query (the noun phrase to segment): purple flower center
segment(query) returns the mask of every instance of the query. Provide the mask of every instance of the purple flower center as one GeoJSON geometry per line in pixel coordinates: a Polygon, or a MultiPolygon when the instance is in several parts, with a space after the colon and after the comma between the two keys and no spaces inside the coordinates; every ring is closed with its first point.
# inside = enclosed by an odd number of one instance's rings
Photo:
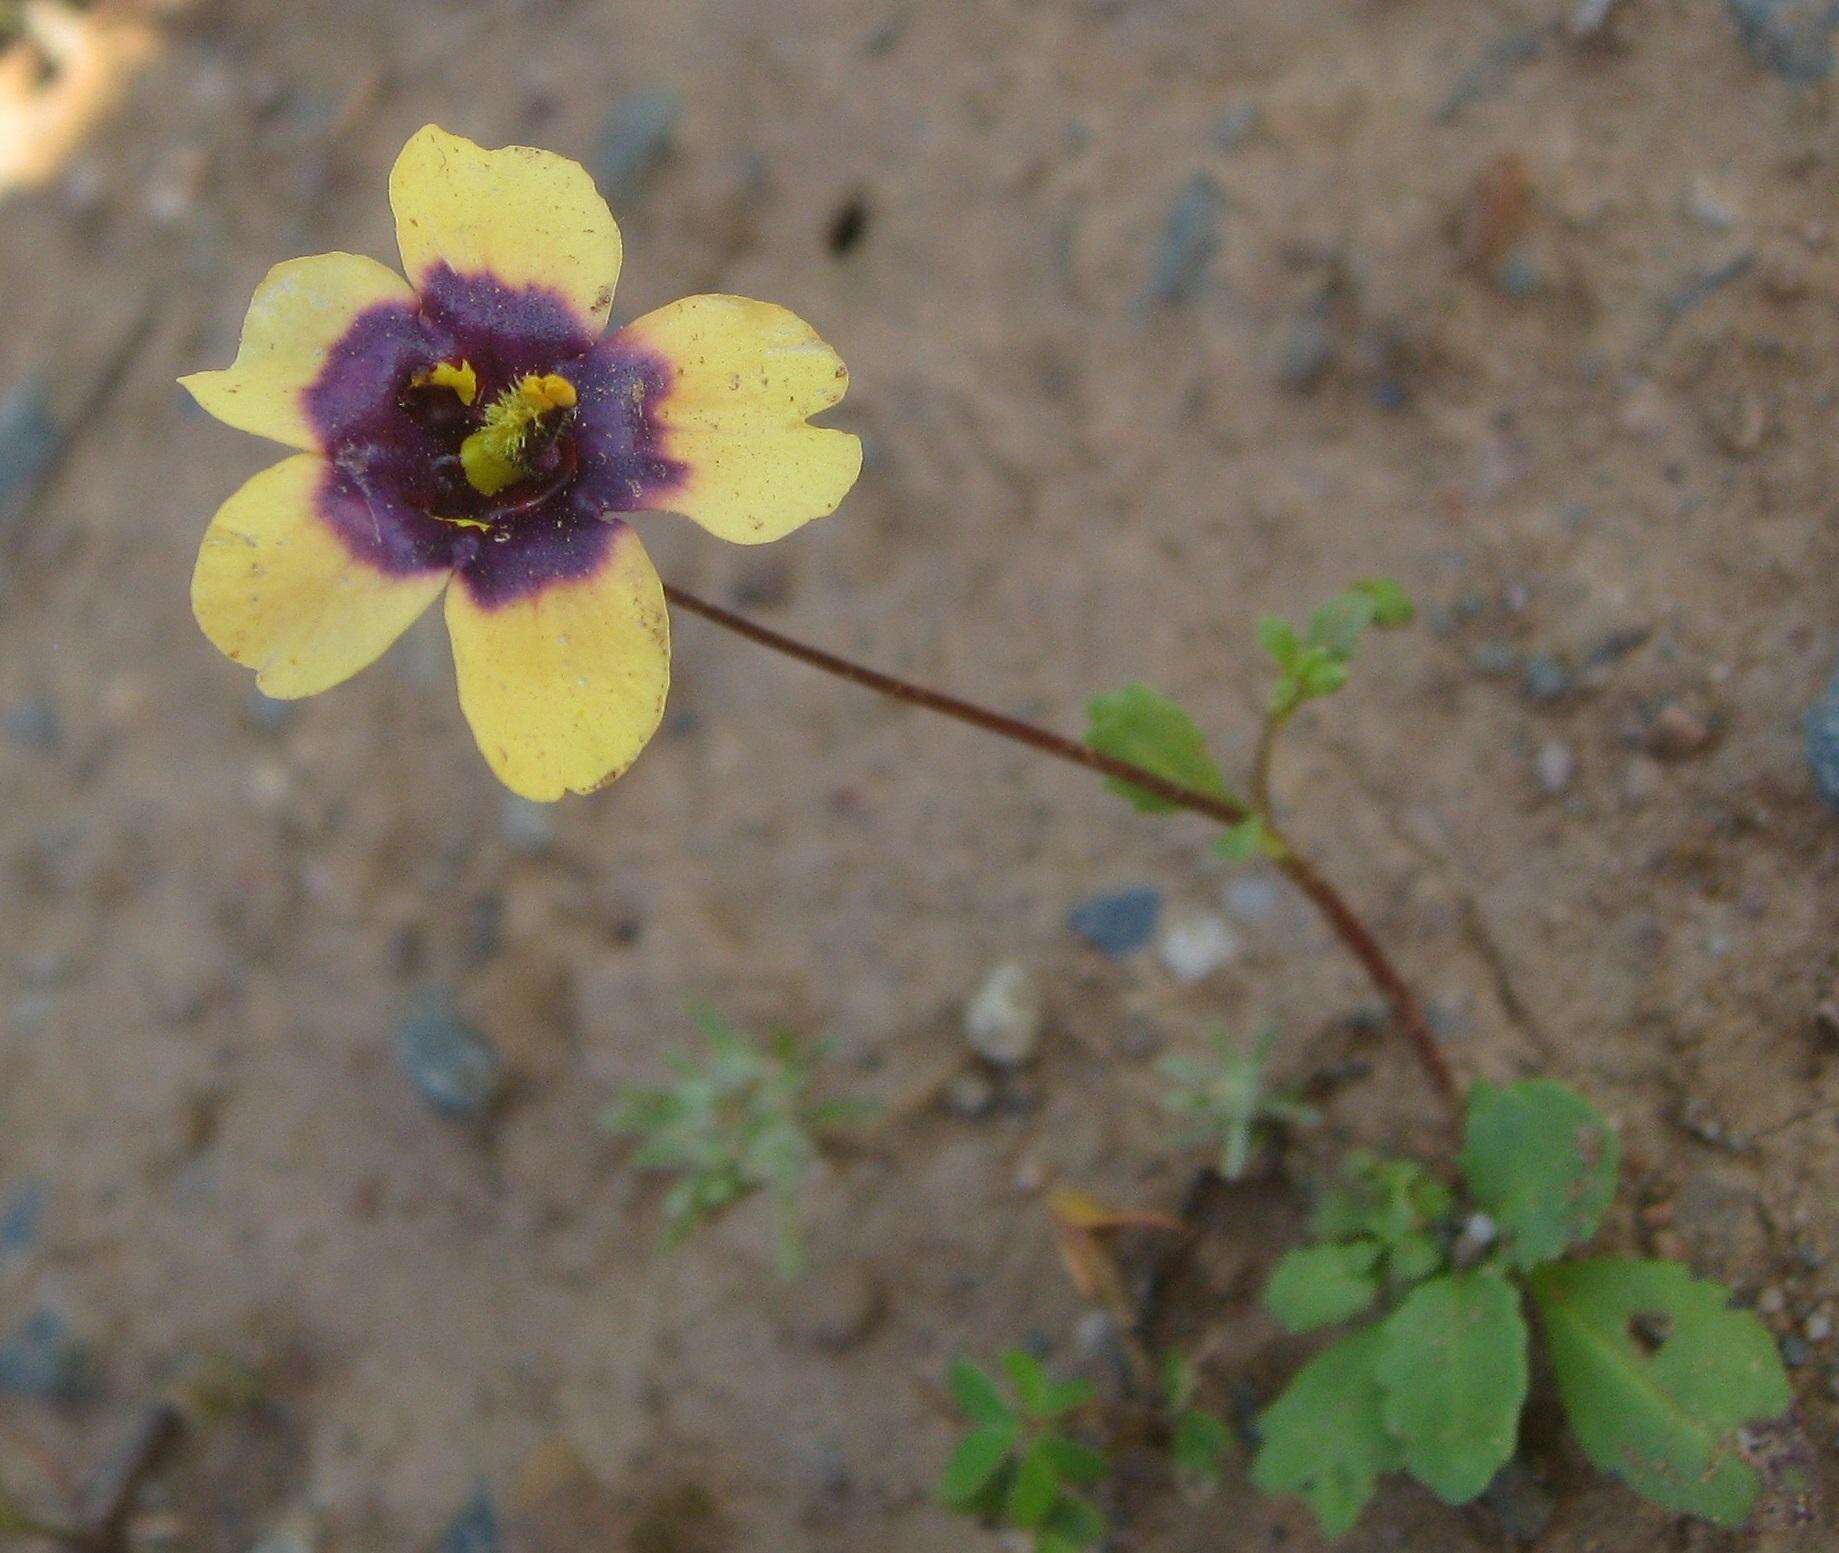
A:
{"type": "Polygon", "coordinates": [[[419,306],[385,303],[360,314],[332,350],[319,378],[305,393],[308,412],[330,465],[318,499],[320,512],[354,557],[393,575],[452,567],[480,603],[490,608],[526,597],[553,583],[585,578],[601,563],[618,529],[617,515],[654,506],[683,478],[684,469],[664,456],[654,414],[670,384],[667,364],[614,335],[597,340],[558,294],[536,287],[510,287],[488,274],[460,275],[442,266],[425,279],[419,306]],[[530,418],[517,449],[515,477],[488,493],[467,476],[460,450],[486,424],[493,405],[529,377],[560,376],[574,389],[575,403],[530,418]],[[439,367],[470,366],[478,388],[469,406],[449,383],[428,380],[439,367]]]}

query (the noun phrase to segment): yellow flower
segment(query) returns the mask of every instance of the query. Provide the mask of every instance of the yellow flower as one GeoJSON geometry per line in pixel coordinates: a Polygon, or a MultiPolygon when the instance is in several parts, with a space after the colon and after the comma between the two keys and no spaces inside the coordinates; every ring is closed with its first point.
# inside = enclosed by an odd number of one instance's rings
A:
{"type": "Polygon", "coordinates": [[[843,397],[848,377],[841,360],[800,318],[771,304],[718,294],[685,298],[604,335],[622,257],[618,228],[584,168],[528,146],[490,151],[429,125],[408,141],[389,178],[406,280],[367,257],[330,253],[276,265],[254,294],[234,364],[181,381],[218,420],[304,451],[253,477],[218,510],[204,539],[192,586],[193,611],[208,638],[277,698],[312,696],[370,664],[444,589],[461,705],[492,771],[513,791],[542,801],[603,786],[629,766],[660,723],[669,677],[668,624],[661,581],[623,513],[674,510],[734,543],[765,543],[835,509],[860,473],[858,439],[805,422],[843,397]]]}

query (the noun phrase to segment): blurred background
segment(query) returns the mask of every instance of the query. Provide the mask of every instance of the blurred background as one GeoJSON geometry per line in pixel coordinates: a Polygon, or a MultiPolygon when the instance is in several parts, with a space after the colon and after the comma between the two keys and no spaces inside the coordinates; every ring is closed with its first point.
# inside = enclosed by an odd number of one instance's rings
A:
{"type": "MultiPolygon", "coordinates": [[[[218,0],[84,5],[0,2],[0,1486],[37,1505],[80,1491],[176,1377],[239,1376],[246,1403],[165,1453],[130,1518],[131,1545],[214,1552],[464,1548],[488,1501],[508,1547],[943,1551],[982,1545],[931,1496],[951,1434],[938,1383],[951,1357],[1026,1342],[1070,1373],[1105,1364],[1056,1260],[1042,1193],[1058,1183],[1167,1207],[1194,1171],[1153,1105],[1155,1057],[1200,1048],[1211,1025],[1282,1025],[1281,1073],[1332,1091],[1311,1150],[1435,1148],[1437,1116],[1345,956],[1277,882],[1213,859],[1198,821],[1138,819],[1094,784],[678,619],[666,730],[613,789],[544,809],[505,796],[473,749],[435,616],[351,684],[304,704],[269,702],[195,630],[186,582],[210,512],[275,451],[203,419],[172,380],[230,359],[252,287],[278,259],[339,247],[395,261],[386,169],[419,124],[580,157],[611,200],[627,244],[616,321],[704,289],[768,297],[809,318],[848,361],[866,473],[840,514],[761,552],[726,547],[663,515],[642,526],[665,577],[868,661],[1078,732],[1087,696],[1141,678],[1176,696],[1242,761],[1258,707],[1255,615],[1302,612],[1356,575],[1395,575],[1423,605],[1423,629],[1372,645],[1350,693],[1300,723],[1279,780],[1289,813],[1415,977],[1466,1074],[1548,1071],[1586,1087],[1624,1128],[1629,1164],[1609,1234],[1723,1278],[1779,1332],[1817,1446],[1836,1437],[1838,824],[1818,799],[1799,730],[1839,647],[1833,443],[1839,279],[1830,7],[1788,0],[503,0],[218,0]],[[778,1286],[768,1209],[751,1203],[675,1254],[656,1249],[656,1194],[596,1123],[616,1086],[654,1079],[694,996],[745,1022],[831,1038],[845,1084],[897,1108],[873,1146],[825,1166],[810,1195],[812,1273],[778,1286]],[[1023,1068],[977,1067],[961,1030],[965,1000],[1011,960],[1043,987],[1049,1019],[1023,1068]],[[1154,895],[1143,941],[1090,943],[1068,915],[1126,889],[1154,895]],[[493,1078],[451,1116],[426,1099],[485,1046],[493,1078]]],[[[1517,1492],[1462,1514],[1395,1487],[1345,1547],[1723,1549],[1595,1478],[1535,1419],[1517,1492]]],[[[1176,1316],[1222,1409],[1247,1418],[1304,1351],[1256,1310],[1257,1279],[1296,1231],[1295,1196],[1269,1187],[1208,1238],[1176,1316]]],[[[1118,1490],[1119,1548],[1318,1547],[1301,1507],[1254,1501],[1237,1464],[1206,1508],[1118,1490]]]]}

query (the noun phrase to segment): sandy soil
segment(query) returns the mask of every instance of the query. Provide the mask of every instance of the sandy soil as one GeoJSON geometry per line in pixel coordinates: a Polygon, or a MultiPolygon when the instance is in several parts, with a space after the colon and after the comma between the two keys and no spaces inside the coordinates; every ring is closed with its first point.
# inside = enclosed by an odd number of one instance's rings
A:
{"type": "MultiPolygon", "coordinates": [[[[38,1239],[0,1262],[0,1326],[49,1305],[96,1346],[100,1393],[70,1407],[0,1397],[8,1477],[30,1483],[16,1436],[81,1474],[182,1355],[225,1349],[268,1367],[269,1410],[185,1453],[151,1498],[180,1547],[234,1551],[302,1512],[336,1551],[430,1546],[481,1479],[553,1549],[957,1549],[985,1544],[930,1500],[950,1431],[937,1386],[949,1358],[1034,1338],[1068,1369],[1090,1364],[1042,1203],[1054,1181],[1168,1207],[1200,1161],[1169,1146],[1148,1054],[1275,1017],[1292,1077],[1368,1063],[1284,1169],[1297,1179],[1347,1144],[1434,1150],[1438,1113],[1401,1051],[1361,1029],[1370,990],[1298,902],[1237,914],[1241,954],[1198,987],[1179,987],[1152,953],[1109,962],[1068,935],[1067,909],[1100,889],[1155,883],[1176,912],[1218,910],[1227,878],[1198,821],[1137,819],[1095,785],[679,620],[669,728],[621,784],[555,810],[547,840],[504,803],[461,722],[437,621],[351,684],[276,720],[193,627],[185,583],[209,511],[271,452],[190,412],[172,378],[228,359],[249,290],[273,260],[335,246],[393,257],[383,175],[421,122],[588,155],[623,93],[671,87],[685,104],[671,157],[618,207],[628,246],[619,317],[701,289],[772,297],[812,319],[845,355],[869,468],[842,513],[764,554],[727,549],[667,517],[644,530],[665,575],[872,661],[1076,730],[1087,694],[1141,677],[1180,697],[1242,759],[1258,686],[1250,624],[1373,571],[1399,576],[1426,605],[1430,627],[1371,652],[1356,693],[1301,724],[1280,779],[1289,812],[1421,984],[1465,1075],[1548,1071],[1588,1088],[1624,1129],[1630,1164],[1605,1243],[1683,1253],[1795,1333],[1839,1292],[1839,1079],[1813,1013],[1838,971],[1839,823],[1812,798],[1796,727],[1839,642],[1831,428],[1839,382],[1839,187],[1827,98],[1762,69],[1712,0],[1628,0],[1591,44],[1564,37],[1551,2],[1072,0],[926,6],[846,0],[221,3],[196,8],[62,177],[0,216],[0,385],[45,373],[73,440],[0,549],[0,707],[43,701],[58,725],[0,742],[0,1189],[48,1188],[38,1239]],[[774,1288],[766,1215],[749,1207],[675,1255],[656,1251],[656,1198],[594,1125],[609,1092],[691,1039],[686,998],[834,1039],[847,1086],[892,1101],[959,1064],[961,1002],[1002,959],[1029,961],[1048,982],[1054,1024],[1039,1060],[989,1118],[922,1108],[817,1183],[809,1281],[774,1288]],[[518,1082],[489,1127],[437,1118],[398,1071],[389,1035],[426,985],[445,983],[504,1050],[518,1082]],[[1203,171],[1222,194],[1219,253],[1185,300],[1145,303],[1168,211],[1203,171]],[[866,217],[846,253],[828,240],[852,200],[866,217]]],[[[1222,1203],[1167,1322],[1211,1347],[1209,1394],[1255,1405],[1300,1352],[1255,1307],[1256,1278],[1297,1227],[1296,1192],[1277,1178],[1222,1203]]],[[[1527,1451],[1558,1497],[1543,1547],[1567,1552],[1756,1546],[1675,1523],[1598,1479],[1537,1421],[1527,1451]]],[[[1255,1500],[1238,1464],[1200,1511],[1129,1490],[1115,1506],[1120,1548],[1315,1548],[1302,1509],[1255,1500]]],[[[1359,1551],[1500,1546],[1500,1521],[1393,1488],[1344,1546],[1359,1551]]],[[[1796,1349],[1802,1424],[1823,1451],[1836,1430],[1831,1339],[1796,1349]]]]}

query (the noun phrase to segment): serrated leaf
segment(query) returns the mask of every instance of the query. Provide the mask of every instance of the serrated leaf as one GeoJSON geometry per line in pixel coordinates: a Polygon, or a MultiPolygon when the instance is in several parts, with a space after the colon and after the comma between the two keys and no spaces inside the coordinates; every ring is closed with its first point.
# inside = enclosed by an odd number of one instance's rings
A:
{"type": "Polygon", "coordinates": [[[1345,1320],[1369,1307],[1379,1295],[1379,1281],[1376,1268],[1383,1247],[1375,1240],[1300,1248],[1290,1251],[1278,1264],[1266,1286],[1264,1300],[1266,1310],[1291,1333],[1301,1333],[1345,1320]]]}
{"type": "Polygon", "coordinates": [[[1524,1270],[1551,1259],[1592,1235],[1614,1195],[1620,1154],[1620,1141],[1600,1113],[1577,1093],[1549,1079],[1531,1079],[1500,1087],[1478,1081],[1470,1093],[1459,1164],[1477,1204],[1492,1216],[1506,1238],[1508,1259],[1524,1270]]]}
{"type": "Polygon", "coordinates": [[[965,1359],[953,1364],[948,1373],[948,1387],[959,1408],[969,1420],[979,1426],[1013,1422],[1013,1410],[1001,1394],[994,1380],[979,1366],[965,1359]]]}
{"type": "Polygon", "coordinates": [[[1421,1285],[1382,1325],[1383,1339],[1374,1371],[1385,1397],[1382,1415],[1387,1429],[1402,1443],[1409,1472],[1449,1504],[1465,1503],[1481,1493],[1513,1452],[1528,1382],[1528,1332],[1517,1289],[1497,1273],[1479,1270],[1448,1274],[1421,1285]]]}
{"type": "Polygon", "coordinates": [[[1004,1519],[1013,1527],[1032,1530],[1045,1521],[1060,1496],[1060,1482],[1050,1454],[1037,1442],[1022,1457],[1010,1484],[1004,1508],[1004,1519]]]}
{"type": "Polygon", "coordinates": [[[940,1482],[940,1497],[953,1508],[964,1509],[975,1505],[1008,1462],[1017,1432],[1012,1424],[1002,1423],[978,1428],[960,1440],[947,1464],[940,1482]]]}
{"type": "MultiPolygon", "coordinates": [[[[1231,794],[1195,723],[1177,703],[1142,684],[1131,684],[1118,692],[1094,697],[1089,704],[1088,745],[1101,753],[1133,763],[1173,783],[1214,798],[1230,800],[1231,794]]],[[[1179,806],[1121,779],[1108,779],[1106,786],[1144,813],[1171,813],[1179,806]]]]}
{"type": "Polygon", "coordinates": [[[1542,1266],[1529,1280],[1568,1420],[1582,1448],[1596,1465],[1659,1505],[1737,1528],[1747,1520],[1761,1487],[1757,1472],[1738,1455],[1736,1434],[1743,1425],[1778,1418],[1792,1403],[1789,1381],[1770,1333],[1752,1313],[1730,1308],[1728,1290],[1672,1262],[1600,1258],[1542,1266]]]}
{"type": "Polygon", "coordinates": [[[1380,1475],[1403,1465],[1402,1448],[1385,1428],[1382,1413],[1383,1396],[1373,1370],[1381,1343],[1381,1329],[1371,1326],[1343,1338],[1304,1365],[1278,1399],[1258,1417],[1263,1440],[1252,1466],[1253,1481],[1264,1493],[1299,1493],[1310,1506],[1327,1537],[1338,1537],[1350,1529],[1374,1491],[1380,1475]]]}

